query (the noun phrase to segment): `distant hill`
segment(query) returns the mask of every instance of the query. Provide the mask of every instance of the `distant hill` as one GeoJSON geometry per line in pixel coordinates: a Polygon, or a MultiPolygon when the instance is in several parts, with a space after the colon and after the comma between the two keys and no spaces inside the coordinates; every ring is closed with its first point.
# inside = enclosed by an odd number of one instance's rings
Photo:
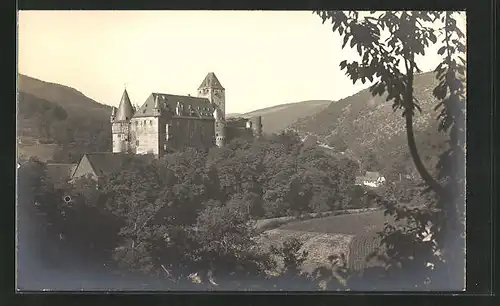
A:
{"type": "Polygon", "coordinates": [[[99,118],[99,119],[108,120],[111,112],[111,107],[97,102],[89,98],[82,93],[75,89],[70,87],[54,83],[47,82],[28,76],[22,74],[18,74],[18,86],[19,92],[23,92],[38,98],[58,104],[66,110],[69,116],[91,116],[99,118]]]}
{"type": "Polygon", "coordinates": [[[228,114],[227,117],[247,117],[262,116],[263,131],[266,133],[274,133],[281,132],[291,124],[297,121],[298,119],[312,115],[326,108],[333,101],[327,100],[311,100],[285,104],[265,108],[242,114],[228,114]]]}
{"type": "Polygon", "coordinates": [[[109,119],[111,107],[94,101],[75,89],[63,85],[42,81],[19,73],[18,78],[18,106],[17,121],[18,153],[26,157],[35,156],[43,160],[52,160],[58,162],[72,163],[78,161],[84,152],[95,151],[109,151],[111,147],[111,126],[109,119]]]}
{"type": "MultiPolygon", "coordinates": [[[[392,101],[388,102],[385,101],[386,96],[372,96],[367,88],[351,96],[333,103],[318,113],[298,120],[289,127],[303,136],[311,134],[317,136],[320,142],[334,147],[340,151],[346,151],[351,156],[361,162],[365,161],[370,158],[376,158],[374,169],[376,171],[389,168],[397,162],[404,164],[413,171],[414,167],[409,156],[404,121],[401,110],[394,112],[392,108],[392,101]]],[[[433,109],[437,104],[432,92],[437,83],[433,72],[420,74],[415,77],[415,93],[423,112],[417,113],[414,119],[414,126],[417,144],[420,154],[430,170],[434,168],[438,155],[444,150],[446,135],[437,132],[437,112],[433,109]]]]}

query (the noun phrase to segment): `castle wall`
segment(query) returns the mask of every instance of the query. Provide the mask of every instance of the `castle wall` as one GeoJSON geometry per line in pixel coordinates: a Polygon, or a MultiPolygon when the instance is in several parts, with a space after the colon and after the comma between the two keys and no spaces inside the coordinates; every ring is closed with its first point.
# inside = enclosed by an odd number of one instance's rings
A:
{"type": "MultiPolygon", "coordinates": [[[[167,147],[177,149],[185,147],[208,148],[213,147],[215,143],[215,125],[213,119],[204,119],[189,117],[173,117],[166,123],[170,123],[169,130],[172,137],[167,143],[167,147]]],[[[164,130],[163,128],[163,135],[165,136],[164,130]]]]}
{"type": "Polygon", "coordinates": [[[262,121],[261,116],[256,116],[258,117],[253,117],[247,120],[251,123],[251,128],[253,132],[253,136],[258,138],[262,136],[262,121]]]}
{"type": "Polygon", "coordinates": [[[141,117],[139,118],[133,118],[131,121],[132,136],[131,139],[132,146],[136,154],[152,154],[159,155],[160,151],[159,132],[159,117],[141,117]]]}
{"type": "Polygon", "coordinates": [[[225,128],[226,140],[228,142],[229,142],[236,138],[248,138],[246,139],[252,138],[252,130],[248,128],[247,127],[247,120],[244,118],[232,118],[229,120],[227,120],[225,128]]]}

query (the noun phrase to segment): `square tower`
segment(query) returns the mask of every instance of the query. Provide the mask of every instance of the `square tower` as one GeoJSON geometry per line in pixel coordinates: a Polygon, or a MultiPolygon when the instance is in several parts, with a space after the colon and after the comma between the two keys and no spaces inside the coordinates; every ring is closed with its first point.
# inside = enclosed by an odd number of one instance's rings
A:
{"type": "Polygon", "coordinates": [[[198,97],[206,98],[220,110],[220,115],[222,120],[225,119],[226,112],[225,109],[225,90],[213,72],[207,74],[204,80],[201,84],[198,89],[198,97]]]}

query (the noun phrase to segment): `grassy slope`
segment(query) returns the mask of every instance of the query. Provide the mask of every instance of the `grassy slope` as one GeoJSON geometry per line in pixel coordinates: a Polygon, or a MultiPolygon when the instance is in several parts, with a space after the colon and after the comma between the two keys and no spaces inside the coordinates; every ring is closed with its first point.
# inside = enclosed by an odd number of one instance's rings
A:
{"type": "Polygon", "coordinates": [[[328,106],[333,101],[327,100],[311,100],[309,101],[305,101],[293,103],[279,105],[257,110],[243,114],[228,114],[228,117],[245,117],[262,116],[263,131],[267,133],[275,133],[280,132],[299,119],[305,117],[312,115],[319,112],[328,106]]]}
{"type": "MultiPolygon", "coordinates": [[[[320,141],[327,142],[331,138],[344,140],[351,154],[358,159],[364,158],[367,152],[374,152],[381,161],[388,160],[395,158],[401,159],[408,152],[405,133],[404,120],[401,115],[401,111],[394,112],[392,108],[392,102],[385,102],[385,96],[372,97],[367,89],[356,94],[331,104],[324,110],[316,114],[301,119],[289,126],[301,134],[313,134],[318,136],[320,141]]],[[[433,168],[436,161],[435,157],[443,151],[437,147],[445,142],[445,134],[437,132],[436,117],[437,113],[433,108],[437,103],[432,94],[433,89],[437,83],[433,73],[423,73],[415,77],[415,94],[421,105],[423,113],[417,113],[414,122],[417,145],[425,162],[429,168],[433,168]]]]}

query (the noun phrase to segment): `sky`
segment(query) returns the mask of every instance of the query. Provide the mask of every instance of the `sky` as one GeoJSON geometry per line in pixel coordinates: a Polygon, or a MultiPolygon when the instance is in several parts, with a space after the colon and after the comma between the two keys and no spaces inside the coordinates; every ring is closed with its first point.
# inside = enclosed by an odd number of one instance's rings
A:
{"type": "MultiPolygon", "coordinates": [[[[183,95],[196,95],[196,90],[208,72],[214,72],[226,90],[226,113],[241,113],[281,104],[309,100],[337,100],[351,95],[368,86],[360,83],[355,85],[339,68],[339,64],[343,59],[352,60],[358,59],[357,53],[349,48],[341,50],[342,41],[338,34],[332,34],[330,23],[322,24],[321,18],[309,11],[20,11],[18,17],[18,72],[39,79],[72,87],[100,103],[117,106],[125,86],[133,103],[142,105],[151,92],[158,92],[183,95]]],[[[436,46],[417,62],[423,71],[433,70],[440,61],[436,51],[440,47],[436,46]]],[[[465,17],[461,25],[465,28],[465,17]]]]}

